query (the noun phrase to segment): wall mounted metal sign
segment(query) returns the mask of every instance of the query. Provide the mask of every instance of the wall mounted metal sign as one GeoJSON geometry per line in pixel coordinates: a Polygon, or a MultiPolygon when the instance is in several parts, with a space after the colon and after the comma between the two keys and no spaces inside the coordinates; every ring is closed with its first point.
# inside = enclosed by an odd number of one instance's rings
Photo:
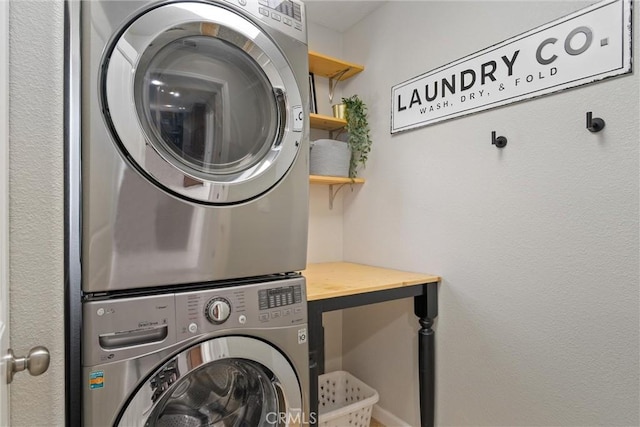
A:
{"type": "Polygon", "coordinates": [[[549,23],[392,87],[392,107],[391,134],[436,123],[445,120],[601,80],[605,78],[631,72],[632,68],[631,35],[631,2],[627,0],[606,0],[549,23]]]}

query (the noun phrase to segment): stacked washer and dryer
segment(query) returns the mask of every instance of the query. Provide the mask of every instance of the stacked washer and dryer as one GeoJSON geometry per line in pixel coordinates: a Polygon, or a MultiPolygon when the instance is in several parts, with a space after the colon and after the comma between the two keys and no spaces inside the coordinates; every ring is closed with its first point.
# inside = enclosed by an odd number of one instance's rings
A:
{"type": "Polygon", "coordinates": [[[305,282],[298,272],[306,265],[308,198],[308,63],[304,5],[299,0],[95,1],[71,2],[79,17],[69,27],[80,42],[71,55],[79,59],[81,82],[78,98],[80,124],[81,215],[82,351],[82,425],[89,426],[273,426],[302,424],[309,420],[307,320],[305,282]]]}

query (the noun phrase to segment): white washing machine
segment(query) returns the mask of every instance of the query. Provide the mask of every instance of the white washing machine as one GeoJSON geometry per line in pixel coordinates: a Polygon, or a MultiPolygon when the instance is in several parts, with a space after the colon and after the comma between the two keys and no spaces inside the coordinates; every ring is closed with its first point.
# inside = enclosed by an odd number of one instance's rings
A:
{"type": "Polygon", "coordinates": [[[106,426],[120,427],[149,426],[159,427],[232,426],[290,426],[305,425],[314,420],[309,417],[309,362],[307,338],[307,314],[304,277],[293,278],[215,289],[193,290],[114,298],[94,299],[83,304],[84,327],[83,334],[83,406],[82,425],[89,427],[106,426]]]}
{"type": "Polygon", "coordinates": [[[79,99],[81,121],[82,291],[92,293],[258,276],[304,269],[306,262],[308,206],[308,61],[304,5],[298,0],[124,1],[96,0],[81,2],[80,20],[70,28],[80,34],[81,92],[79,99]]]}

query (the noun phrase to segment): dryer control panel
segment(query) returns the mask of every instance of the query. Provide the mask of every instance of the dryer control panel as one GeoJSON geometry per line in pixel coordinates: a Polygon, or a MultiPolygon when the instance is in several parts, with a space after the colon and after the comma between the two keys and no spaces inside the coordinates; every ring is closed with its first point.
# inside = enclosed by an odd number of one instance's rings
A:
{"type": "Polygon", "coordinates": [[[284,33],[301,41],[306,44],[307,40],[305,11],[304,4],[298,0],[224,0],[227,2],[253,15],[263,23],[279,30],[284,33]]]}

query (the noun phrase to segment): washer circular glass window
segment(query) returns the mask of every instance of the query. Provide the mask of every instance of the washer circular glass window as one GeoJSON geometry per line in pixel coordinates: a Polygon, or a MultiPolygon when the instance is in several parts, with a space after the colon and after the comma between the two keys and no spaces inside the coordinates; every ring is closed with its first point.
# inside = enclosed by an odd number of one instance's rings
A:
{"type": "Polygon", "coordinates": [[[296,158],[302,135],[293,129],[293,111],[302,111],[302,100],[296,79],[287,60],[273,40],[259,27],[239,12],[215,4],[188,2],[176,2],[153,8],[139,16],[128,25],[105,56],[102,100],[106,118],[118,146],[138,170],[155,185],[176,195],[193,201],[214,204],[240,203],[265,193],[279,182],[292,166],[296,158]]]}
{"type": "Polygon", "coordinates": [[[247,360],[237,359],[227,359],[203,366],[180,379],[173,389],[155,407],[145,424],[147,426],[163,427],[190,426],[276,426],[278,418],[270,415],[278,413],[282,399],[273,385],[274,375],[262,365],[247,360]]]}
{"type": "Polygon", "coordinates": [[[138,425],[161,427],[176,426],[274,426],[287,425],[298,425],[303,417],[302,392],[298,378],[291,363],[274,347],[260,340],[244,336],[228,336],[211,339],[188,347],[164,362],[145,379],[135,391],[117,418],[115,425],[119,427],[138,425]]]}

